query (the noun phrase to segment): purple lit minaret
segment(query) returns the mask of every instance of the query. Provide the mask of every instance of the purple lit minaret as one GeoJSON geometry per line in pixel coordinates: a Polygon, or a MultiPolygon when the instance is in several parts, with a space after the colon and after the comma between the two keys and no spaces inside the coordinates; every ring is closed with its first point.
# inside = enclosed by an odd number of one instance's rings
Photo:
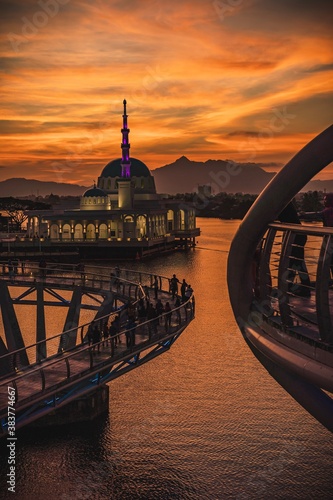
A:
{"type": "Polygon", "coordinates": [[[124,106],[123,123],[123,128],[121,129],[122,135],[122,145],[121,143],[122,154],[121,165],[122,169],[121,176],[124,178],[130,178],[131,174],[130,170],[131,164],[129,152],[130,148],[129,139],[129,135],[130,129],[127,128],[127,124],[126,103],[125,98],[123,102],[124,106]]]}

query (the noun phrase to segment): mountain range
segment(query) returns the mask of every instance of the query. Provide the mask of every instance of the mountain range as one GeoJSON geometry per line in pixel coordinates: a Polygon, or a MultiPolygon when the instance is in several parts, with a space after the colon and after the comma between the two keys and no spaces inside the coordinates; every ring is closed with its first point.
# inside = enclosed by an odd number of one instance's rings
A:
{"type": "MultiPolygon", "coordinates": [[[[230,160],[208,160],[204,162],[191,161],[187,157],[183,156],[174,162],[152,171],[158,193],[166,193],[171,194],[196,192],[199,185],[211,185],[213,195],[219,192],[259,194],[273,177],[274,173],[266,172],[259,164],[251,163],[238,164],[230,160]]],[[[44,196],[52,194],[62,196],[81,196],[88,187],[74,184],[61,183],[21,178],[12,178],[0,182],[0,197],[12,196],[19,197],[34,195],[44,196]]],[[[324,181],[316,180],[309,182],[302,191],[314,190],[333,192],[333,180],[324,181]]]]}
{"type": "Polygon", "coordinates": [[[41,181],[32,179],[18,178],[11,178],[0,182],[0,197],[12,196],[17,198],[32,195],[45,197],[44,196],[52,194],[62,196],[81,196],[88,187],[65,183],[59,183],[52,181],[41,181]]]}
{"type": "Polygon", "coordinates": [[[191,161],[187,157],[182,156],[173,163],[159,168],[155,169],[153,173],[155,180],[157,191],[172,194],[197,191],[198,185],[203,185],[207,184],[211,185],[213,194],[220,192],[236,193],[237,192],[244,192],[252,194],[257,194],[264,188],[274,175],[273,173],[268,173],[259,166],[252,163],[238,164],[230,160],[208,160],[204,162],[191,161]]]}

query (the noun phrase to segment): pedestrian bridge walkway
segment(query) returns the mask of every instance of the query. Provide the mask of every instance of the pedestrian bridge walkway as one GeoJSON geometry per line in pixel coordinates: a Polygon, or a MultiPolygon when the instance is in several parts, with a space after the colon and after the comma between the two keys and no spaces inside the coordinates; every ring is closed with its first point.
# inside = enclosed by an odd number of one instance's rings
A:
{"type": "Polygon", "coordinates": [[[157,275],[158,289],[153,289],[155,275],[127,270],[119,270],[119,276],[74,269],[70,266],[48,267],[42,270],[35,264],[30,263],[21,268],[17,268],[14,274],[4,269],[0,281],[0,301],[6,340],[1,339],[0,352],[0,406],[1,436],[7,435],[8,426],[8,392],[10,387],[15,390],[16,429],[22,427],[82,396],[92,393],[99,387],[150,360],[169,349],[194,317],[194,294],[176,308],[169,289],[169,278],[157,275]],[[23,304],[35,305],[37,312],[36,343],[25,346],[14,308],[23,304]],[[67,307],[67,315],[64,330],[58,334],[50,337],[46,336],[44,304],[67,307]],[[169,302],[173,310],[149,320],[137,316],[138,303],[156,303],[155,294],[164,303],[169,302]],[[117,333],[90,343],[88,333],[93,327],[102,332],[119,316],[117,333]],[[80,308],[87,308],[95,312],[93,320],[84,324],[79,323],[80,308]],[[70,300],[64,296],[64,290],[72,292],[70,300]],[[85,296],[90,298],[89,305],[81,299],[85,296]],[[129,310],[136,316],[129,321],[129,310]],[[65,329],[69,323],[73,327],[65,329]]]}

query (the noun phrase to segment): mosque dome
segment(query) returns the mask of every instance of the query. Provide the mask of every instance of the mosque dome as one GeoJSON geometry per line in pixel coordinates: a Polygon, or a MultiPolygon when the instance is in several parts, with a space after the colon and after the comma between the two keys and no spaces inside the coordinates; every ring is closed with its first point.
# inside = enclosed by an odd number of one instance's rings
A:
{"type": "MultiPolygon", "coordinates": [[[[121,163],[122,159],[118,158],[109,162],[104,168],[101,174],[100,178],[106,178],[110,177],[113,178],[117,177],[121,177],[122,170],[121,163]]],[[[131,157],[130,160],[131,165],[130,167],[131,177],[151,177],[151,174],[148,168],[141,160],[131,157]]]]}
{"type": "Polygon", "coordinates": [[[103,190],[95,186],[93,188],[89,188],[83,195],[83,197],[103,197],[107,196],[106,192],[103,190]]]}

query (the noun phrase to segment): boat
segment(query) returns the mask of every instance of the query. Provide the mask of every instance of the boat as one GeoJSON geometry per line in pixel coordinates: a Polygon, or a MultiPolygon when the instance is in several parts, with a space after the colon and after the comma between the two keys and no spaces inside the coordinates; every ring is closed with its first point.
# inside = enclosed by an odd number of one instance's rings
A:
{"type": "Polygon", "coordinates": [[[290,220],[280,217],[281,212],[291,205],[293,200],[312,178],[333,161],[333,124],[312,140],[293,157],[274,177],[258,197],[239,226],[231,244],[228,258],[227,275],[230,303],[239,328],[248,346],[256,357],[275,380],[316,419],[333,433],[333,290],[332,283],[333,227],[323,227],[317,223],[290,220]]]}

